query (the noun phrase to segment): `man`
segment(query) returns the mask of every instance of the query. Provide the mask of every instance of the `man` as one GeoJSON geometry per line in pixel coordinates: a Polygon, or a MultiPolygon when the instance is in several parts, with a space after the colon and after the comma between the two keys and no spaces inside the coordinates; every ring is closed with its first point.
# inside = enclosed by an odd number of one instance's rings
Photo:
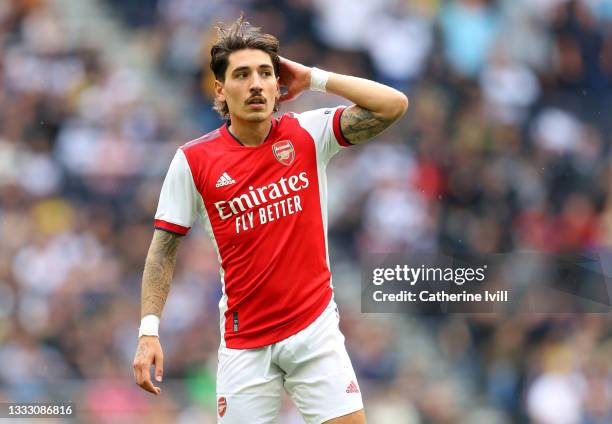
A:
{"type": "Polygon", "coordinates": [[[242,17],[227,28],[219,28],[219,39],[211,50],[211,68],[215,76],[215,109],[230,120],[218,129],[179,148],[171,164],[161,191],[153,239],[147,256],[142,283],[142,318],[134,367],[136,383],[153,394],[162,393],[150,380],[150,366],[155,365],[156,381],[161,381],[164,359],[158,337],[159,320],[169,289],[180,238],[188,231],[199,215],[219,257],[223,294],[220,304],[221,341],[217,379],[218,422],[252,424],[276,422],[283,387],[308,423],[365,423],[361,394],[338,325],[338,314],[333,298],[327,247],[326,184],[325,168],[330,158],[343,147],[359,144],[383,131],[404,114],[409,104],[406,96],[392,88],[367,80],[307,67],[278,56],[279,40],[252,27],[242,17]],[[309,88],[339,95],[355,103],[351,106],[322,109],[273,118],[279,101],[290,100],[309,88]],[[279,87],[288,89],[282,96],[279,87]]]}

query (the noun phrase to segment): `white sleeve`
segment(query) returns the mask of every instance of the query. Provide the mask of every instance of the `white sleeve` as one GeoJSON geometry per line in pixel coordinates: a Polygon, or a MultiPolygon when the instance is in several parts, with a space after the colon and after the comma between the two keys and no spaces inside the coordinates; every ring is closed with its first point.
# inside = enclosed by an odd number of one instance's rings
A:
{"type": "Polygon", "coordinates": [[[351,143],[343,136],[340,124],[340,120],[342,113],[345,109],[344,105],[333,108],[325,108],[308,111],[300,114],[295,115],[299,122],[301,127],[305,129],[312,137],[316,145],[318,161],[320,160],[325,164],[343,147],[351,146],[351,143]]]}
{"type": "Polygon", "coordinates": [[[197,216],[200,205],[202,201],[201,196],[196,187],[193,178],[186,156],[182,150],[178,149],[171,163],[162,187],[158,206],[155,218],[155,228],[161,229],[183,235],[187,233],[192,226],[197,216]]]}

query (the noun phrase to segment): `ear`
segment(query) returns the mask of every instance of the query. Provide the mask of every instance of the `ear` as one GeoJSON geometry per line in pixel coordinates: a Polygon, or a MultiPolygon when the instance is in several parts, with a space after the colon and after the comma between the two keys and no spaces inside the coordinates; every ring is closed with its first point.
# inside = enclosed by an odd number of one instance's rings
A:
{"type": "Polygon", "coordinates": [[[276,93],[275,97],[277,101],[279,100],[281,96],[281,92],[280,79],[278,76],[276,79],[276,93]]]}
{"type": "Polygon", "coordinates": [[[224,85],[221,81],[217,80],[216,79],[214,85],[215,97],[220,101],[225,101],[224,89],[224,85]]]}

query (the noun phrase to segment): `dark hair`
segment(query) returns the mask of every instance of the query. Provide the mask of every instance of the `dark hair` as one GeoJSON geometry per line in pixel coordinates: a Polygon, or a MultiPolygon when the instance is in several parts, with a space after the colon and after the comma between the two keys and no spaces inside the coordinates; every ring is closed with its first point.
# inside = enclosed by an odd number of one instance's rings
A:
{"type": "MultiPolygon", "coordinates": [[[[228,66],[230,54],[236,51],[244,49],[255,49],[262,50],[270,56],[273,65],[275,77],[280,74],[279,43],[278,39],[272,35],[260,32],[260,28],[251,26],[245,19],[242,14],[238,19],[229,26],[221,24],[217,25],[218,39],[211,49],[211,58],[210,67],[216,79],[222,82],[225,82],[225,73],[228,66]]],[[[213,109],[217,111],[223,118],[230,114],[226,102],[215,99],[213,109]]]]}

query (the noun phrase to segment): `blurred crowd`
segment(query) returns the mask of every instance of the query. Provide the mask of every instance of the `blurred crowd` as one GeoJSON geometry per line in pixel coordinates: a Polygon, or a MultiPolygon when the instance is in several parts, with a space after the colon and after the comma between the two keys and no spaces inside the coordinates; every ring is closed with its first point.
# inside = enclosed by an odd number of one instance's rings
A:
{"type": "MultiPolygon", "coordinates": [[[[141,277],[162,179],[176,147],[222,124],[212,108],[212,80],[207,61],[217,21],[233,21],[243,10],[251,22],[280,38],[282,55],[310,66],[374,79],[406,92],[412,105],[403,121],[365,146],[342,150],[328,166],[332,269],[347,345],[357,371],[370,422],[377,424],[602,424],[612,422],[612,335],[609,314],[450,315],[445,317],[363,314],[359,310],[360,264],[372,253],[417,251],[484,254],[535,251],[557,254],[605,249],[612,241],[612,0],[97,0],[8,0],[0,2],[0,351],[0,401],[72,400],[83,412],[83,422],[215,422],[215,380],[220,288],[216,256],[198,225],[182,242],[171,291],[160,328],[166,363],[162,397],[153,399],[132,383],[132,363],[139,319],[141,277]],[[139,52],[149,60],[124,63],[116,52],[122,49],[139,52]],[[160,86],[170,87],[171,100],[155,94],[160,86]],[[123,29],[120,34],[108,34],[109,22],[123,29]]],[[[342,104],[345,100],[308,92],[295,101],[281,106],[281,113],[342,104]]],[[[296,409],[284,400],[282,424],[302,423],[296,409]]]]}

